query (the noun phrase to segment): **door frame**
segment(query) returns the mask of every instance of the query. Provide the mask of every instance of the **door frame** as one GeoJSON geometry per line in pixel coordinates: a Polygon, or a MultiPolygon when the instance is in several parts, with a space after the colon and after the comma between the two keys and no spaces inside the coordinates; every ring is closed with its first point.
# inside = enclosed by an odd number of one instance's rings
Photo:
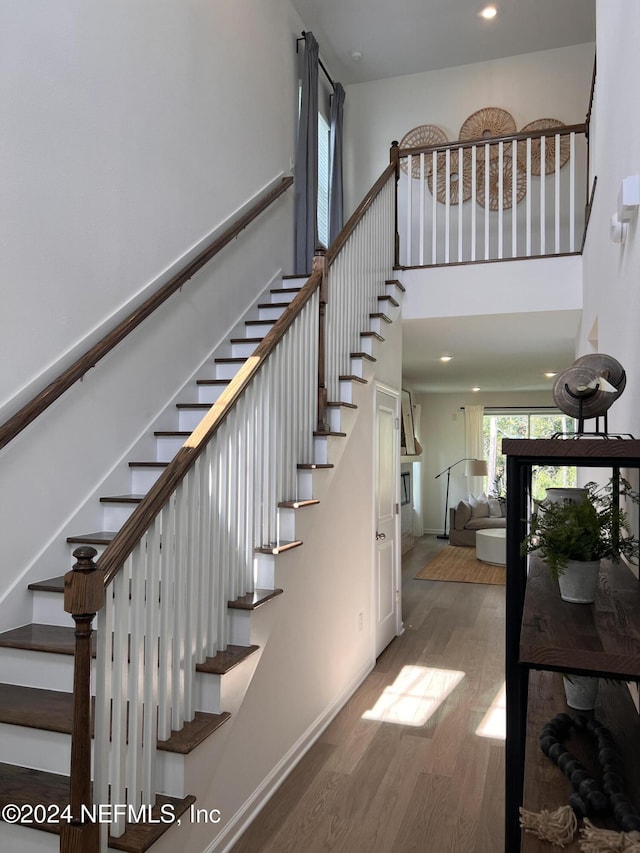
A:
{"type": "Polygon", "coordinates": [[[371,635],[370,640],[374,662],[376,658],[376,621],[375,617],[377,604],[376,595],[376,550],[375,533],[377,520],[376,515],[376,499],[377,461],[376,456],[377,434],[377,405],[379,391],[395,399],[395,427],[394,432],[396,436],[395,449],[397,462],[395,482],[394,499],[397,509],[395,514],[394,533],[394,579],[396,590],[395,635],[400,636],[404,631],[402,616],[401,549],[400,537],[401,533],[400,498],[400,388],[394,388],[381,382],[376,381],[374,387],[372,461],[373,479],[373,484],[371,508],[372,519],[371,578],[371,635]]]}

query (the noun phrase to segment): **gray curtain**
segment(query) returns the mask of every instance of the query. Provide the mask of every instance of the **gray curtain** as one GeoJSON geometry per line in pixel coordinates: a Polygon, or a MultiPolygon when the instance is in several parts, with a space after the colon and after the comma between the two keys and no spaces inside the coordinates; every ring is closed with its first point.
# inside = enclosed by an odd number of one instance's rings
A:
{"type": "Polygon", "coordinates": [[[305,48],[303,61],[301,101],[295,164],[295,235],[294,258],[295,274],[301,275],[310,274],[317,241],[317,223],[316,219],[318,186],[318,82],[319,50],[318,43],[312,33],[307,31],[305,35],[305,48]]]}
{"type": "Polygon", "coordinates": [[[345,92],[341,84],[336,81],[331,101],[330,120],[330,166],[331,170],[329,180],[329,238],[331,244],[340,232],[343,226],[343,183],[342,160],[343,120],[343,111],[345,92]]]}

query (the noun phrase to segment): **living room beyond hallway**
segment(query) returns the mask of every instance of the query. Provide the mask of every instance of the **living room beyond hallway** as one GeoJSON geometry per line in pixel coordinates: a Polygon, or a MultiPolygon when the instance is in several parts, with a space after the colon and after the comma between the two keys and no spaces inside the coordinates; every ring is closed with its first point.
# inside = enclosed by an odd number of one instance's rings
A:
{"type": "Polygon", "coordinates": [[[504,586],[417,580],[414,575],[442,548],[452,547],[435,536],[424,536],[402,557],[404,634],[396,638],[378,658],[375,668],[232,849],[232,853],[318,853],[325,850],[352,853],[495,853],[503,848],[504,757],[502,691],[504,679],[504,586]]]}

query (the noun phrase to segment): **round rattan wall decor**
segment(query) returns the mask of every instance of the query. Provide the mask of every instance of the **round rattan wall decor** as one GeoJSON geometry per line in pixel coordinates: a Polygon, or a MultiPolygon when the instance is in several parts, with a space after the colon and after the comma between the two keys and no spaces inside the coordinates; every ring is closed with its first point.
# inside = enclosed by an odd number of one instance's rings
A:
{"type": "MultiPolygon", "coordinates": [[[[459,150],[450,151],[449,171],[449,178],[447,182],[446,163],[446,153],[437,154],[436,198],[440,203],[445,204],[447,193],[447,183],[449,187],[449,204],[456,205],[470,199],[472,194],[471,169],[466,159],[462,158],[463,167],[462,180],[460,180],[459,163],[459,150]]],[[[427,178],[430,191],[433,195],[433,175],[431,170],[427,178]]]]}
{"type": "MultiPolygon", "coordinates": [[[[460,129],[459,137],[460,141],[480,140],[516,134],[516,124],[511,114],[506,110],[495,107],[487,107],[479,110],[470,115],[463,123],[460,129]]],[[[490,159],[497,159],[499,155],[498,144],[490,147],[490,159]]]]}
{"type": "MultiPolygon", "coordinates": [[[[427,124],[415,127],[406,134],[401,141],[399,147],[399,149],[446,145],[448,141],[447,135],[442,129],[434,125],[427,124]]],[[[420,156],[415,154],[412,158],[411,172],[413,178],[420,179],[420,156]]],[[[425,176],[430,175],[432,170],[432,155],[425,155],[424,162],[424,172],[425,176]]],[[[408,170],[408,161],[406,157],[401,158],[401,168],[406,174],[408,170]]]]}
{"type": "MultiPolygon", "coordinates": [[[[556,119],[548,118],[542,118],[525,125],[519,132],[523,133],[553,128],[561,128],[565,127],[564,123],[556,119]]],[[[550,174],[555,171],[556,159],[556,138],[548,136],[545,139],[545,174],[550,174]]],[[[537,176],[541,175],[541,138],[531,139],[531,174],[537,176]]],[[[564,167],[570,156],[570,139],[569,135],[560,136],[560,168],[564,167]]],[[[526,170],[527,158],[527,141],[518,142],[518,160],[521,167],[526,170]]]]}
{"type": "MultiPolygon", "coordinates": [[[[503,161],[502,180],[502,210],[509,210],[513,205],[513,177],[512,158],[506,156],[503,161]]],[[[499,179],[500,173],[498,160],[491,160],[489,166],[489,191],[488,196],[489,210],[496,212],[499,208],[499,179]]],[[[481,207],[485,207],[485,163],[478,163],[476,178],[476,200],[481,207]]],[[[516,203],[520,202],[526,194],[526,173],[516,164],[516,203]]]]}

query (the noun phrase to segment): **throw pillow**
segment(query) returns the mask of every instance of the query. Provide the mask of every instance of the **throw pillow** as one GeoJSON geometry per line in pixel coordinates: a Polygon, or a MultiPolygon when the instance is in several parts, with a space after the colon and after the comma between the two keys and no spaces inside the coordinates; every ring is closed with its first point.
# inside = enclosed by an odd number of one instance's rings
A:
{"type": "Polygon", "coordinates": [[[455,529],[462,530],[471,518],[471,508],[470,504],[464,501],[460,501],[457,506],[455,512],[455,529]]]}
{"type": "Polygon", "coordinates": [[[484,493],[477,497],[469,494],[469,501],[471,508],[471,514],[472,518],[480,518],[489,517],[489,504],[486,496],[484,493]]]}

